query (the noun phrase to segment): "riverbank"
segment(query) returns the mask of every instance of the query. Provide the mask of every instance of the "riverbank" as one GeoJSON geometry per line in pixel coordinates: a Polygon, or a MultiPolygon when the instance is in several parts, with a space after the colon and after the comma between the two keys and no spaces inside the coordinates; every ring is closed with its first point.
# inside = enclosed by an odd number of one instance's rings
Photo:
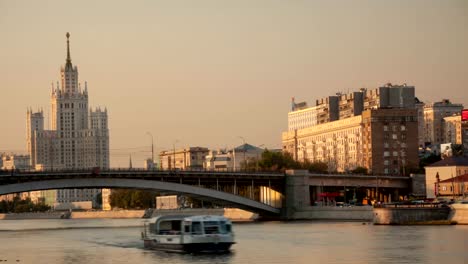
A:
{"type": "MultiPolygon", "coordinates": [[[[146,210],[114,210],[112,211],[81,211],[63,212],[59,211],[49,212],[25,213],[0,214],[0,220],[16,220],[39,219],[115,219],[143,218],[145,214],[146,210]]],[[[241,222],[242,221],[254,221],[258,219],[258,215],[254,213],[239,209],[231,208],[221,208],[219,209],[195,209],[173,210],[154,210],[150,217],[156,217],[162,215],[174,214],[197,215],[223,215],[233,221],[241,222]]]]}

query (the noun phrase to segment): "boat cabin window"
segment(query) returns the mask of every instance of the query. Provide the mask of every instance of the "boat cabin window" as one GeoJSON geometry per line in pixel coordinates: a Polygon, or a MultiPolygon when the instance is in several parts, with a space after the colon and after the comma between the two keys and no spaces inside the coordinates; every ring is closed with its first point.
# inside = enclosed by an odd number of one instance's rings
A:
{"type": "Polygon", "coordinates": [[[185,225],[184,226],[184,232],[186,233],[190,233],[190,226],[191,225],[187,224],[185,225]]]}
{"type": "Polygon", "coordinates": [[[205,234],[219,234],[219,222],[217,221],[204,221],[204,228],[205,234]]]}
{"type": "Polygon", "coordinates": [[[227,221],[221,221],[220,224],[220,233],[225,234],[230,233],[231,231],[231,224],[226,222],[227,221]]]}
{"type": "Polygon", "coordinates": [[[182,233],[181,232],[181,221],[179,220],[169,220],[167,221],[163,221],[159,223],[159,231],[158,233],[162,235],[167,235],[174,234],[174,235],[182,233]]]}
{"type": "Polygon", "coordinates": [[[191,233],[194,234],[203,234],[202,228],[201,226],[201,222],[192,222],[192,226],[191,233]]]}

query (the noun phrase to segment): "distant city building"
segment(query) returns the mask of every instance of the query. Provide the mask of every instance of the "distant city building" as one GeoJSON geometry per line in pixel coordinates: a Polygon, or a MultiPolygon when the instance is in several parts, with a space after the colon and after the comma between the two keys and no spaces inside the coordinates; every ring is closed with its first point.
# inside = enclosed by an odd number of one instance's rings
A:
{"type": "Polygon", "coordinates": [[[462,144],[462,126],[461,115],[456,115],[452,116],[444,117],[442,122],[443,126],[443,142],[446,143],[458,144],[462,144]]]}
{"type": "Polygon", "coordinates": [[[455,177],[466,174],[468,174],[468,158],[464,157],[456,156],[452,156],[425,167],[426,181],[426,198],[436,198],[436,185],[439,181],[443,181],[455,177]]]}
{"type": "Polygon", "coordinates": [[[233,171],[242,169],[246,163],[251,162],[256,162],[261,158],[262,154],[265,150],[263,149],[246,143],[232,149],[226,150],[212,150],[205,158],[204,165],[204,169],[208,170],[227,171],[233,171]]]}
{"type": "Polygon", "coordinates": [[[468,121],[462,121],[461,127],[462,141],[463,149],[465,158],[466,157],[468,157],[468,121]]]}
{"type": "Polygon", "coordinates": [[[443,180],[437,182],[436,187],[436,194],[437,198],[458,199],[464,199],[468,194],[468,174],[465,174],[443,180]]]}
{"type": "Polygon", "coordinates": [[[415,98],[415,107],[417,111],[418,127],[418,141],[419,151],[420,151],[424,150],[425,146],[425,139],[424,135],[425,131],[424,118],[424,106],[425,106],[424,102],[422,102],[417,98],[415,98]]]}
{"type": "Polygon", "coordinates": [[[338,93],[334,96],[330,96],[316,100],[316,106],[308,107],[306,101],[296,104],[293,97],[291,110],[288,114],[288,131],[292,131],[338,120],[342,120],[351,117],[361,115],[364,110],[384,108],[415,108],[415,90],[414,86],[386,84],[386,85],[373,90],[369,90],[365,88],[361,88],[359,92],[353,92],[346,94],[338,93]]]}
{"type": "Polygon", "coordinates": [[[382,109],[368,110],[362,113],[363,123],[363,146],[362,151],[364,167],[368,168],[370,172],[378,174],[403,175],[408,175],[407,168],[413,168],[418,167],[419,158],[418,157],[418,143],[416,139],[418,138],[418,129],[417,110],[413,108],[384,108],[382,109]]]}
{"type": "Polygon", "coordinates": [[[430,104],[426,104],[424,108],[424,139],[425,145],[436,145],[444,143],[444,128],[443,123],[445,117],[453,116],[455,114],[460,114],[463,108],[463,104],[457,104],[451,103],[449,99],[445,99],[440,102],[430,104]]]}
{"type": "MultiPolygon", "coordinates": [[[[36,169],[41,170],[74,169],[109,168],[109,135],[107,109],[98,108],[91,110],[88,103],[88,89],[86,81],[83,90],[78,80],[78,68],[72,65],[69,44],[69,36],[67,32],[67,56],[65,66],[60,70],[61,82],[51,88],[51,130],[44,129],[44,118],[43,111],[35,112],[27,110],[27,143],[28,151],[31,157],[31,166],[36,169]]],[[[101,189],[78,190],[60,190],[56,193],[54,202],[67,203],[93,200],[101,189]]],[[[47,195],[51,198],[55,195],[47,195]]]]}
{"type": "Polygon", "coordinates": [[[0,167],[4,170],[16,170],[14,169],[23,170],[27,170],[31,169],[30,162],[30,157],[31,156],[27,155],[6,154],[1,157],[2,162],[1,160],[2,166],[0,167]]]}
{"type": "Polygon", "coordinates": [[[157,163],[150,158],[144,161],[144,169],[149,170],[153,170],[157,169],[157,163]]]}
{"type": "Polygon", "coordinates": [[[288,114],[288,132],[283,133],[282,138],[283,150],[292,154],[295,159],[300,161],[323,162],[327,164],[330,171],[342,172],[352,170],[358,167],[365,167],[372,173],[380,174],[395,175],[405,174],[405,167],[414,166],[418,163],[418,144],[413,138],[417,138],[418,130],[417,110],[415,108],[414,86],[388,84],[373,90],[363,88],[356,92],[327,97],[316,101],[317,106],[293,111],[288,114]],[[305,115],[317,115],[316,121],[309,122],[313,119],[305,115]]]}
{"type": "Polygon", "coordinates": [[[165,170],[172,169],[190,170],[203,169],[204,157],[208,154],[209,150],[203,147],[189,147],[180,149],[168,150],[160,152],[159,156],[161,169],[165,170]]]}

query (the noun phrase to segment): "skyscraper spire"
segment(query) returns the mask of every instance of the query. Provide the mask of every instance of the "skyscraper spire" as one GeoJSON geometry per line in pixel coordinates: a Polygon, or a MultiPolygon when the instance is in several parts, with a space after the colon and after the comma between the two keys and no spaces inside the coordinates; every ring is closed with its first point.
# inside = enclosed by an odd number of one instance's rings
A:
{"type": "Polygon", "coordinates": [[[66,62],[65,69],[69,69],[68,68],[72,69],[72,66],[70,52],[69,39],[70,35],[68,31],[66,35],[67,39],[67,57],[66,62]]]}

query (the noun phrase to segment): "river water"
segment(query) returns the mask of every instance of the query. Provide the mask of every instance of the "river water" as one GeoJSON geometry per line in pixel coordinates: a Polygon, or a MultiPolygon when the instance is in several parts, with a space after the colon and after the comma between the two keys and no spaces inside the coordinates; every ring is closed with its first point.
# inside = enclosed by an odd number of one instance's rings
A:
{"type": "Polygon", "coordinates": [[[189,263],[239,263],[243,264],[252,263],[386,263],[441,263],[445,264],[468,263],[468,226],[377,226],[355,222],[282,222],[234,223],[234,229],[237,243],[233,247],[232,253],[220,255],[196,255],[160,252],[145,250],[140,239],[142,219],[70,219],[66,220],[0,220],[0,263],[45,263],[49,264],[60,263],[172,263],[176,264],[189,263]]]}

